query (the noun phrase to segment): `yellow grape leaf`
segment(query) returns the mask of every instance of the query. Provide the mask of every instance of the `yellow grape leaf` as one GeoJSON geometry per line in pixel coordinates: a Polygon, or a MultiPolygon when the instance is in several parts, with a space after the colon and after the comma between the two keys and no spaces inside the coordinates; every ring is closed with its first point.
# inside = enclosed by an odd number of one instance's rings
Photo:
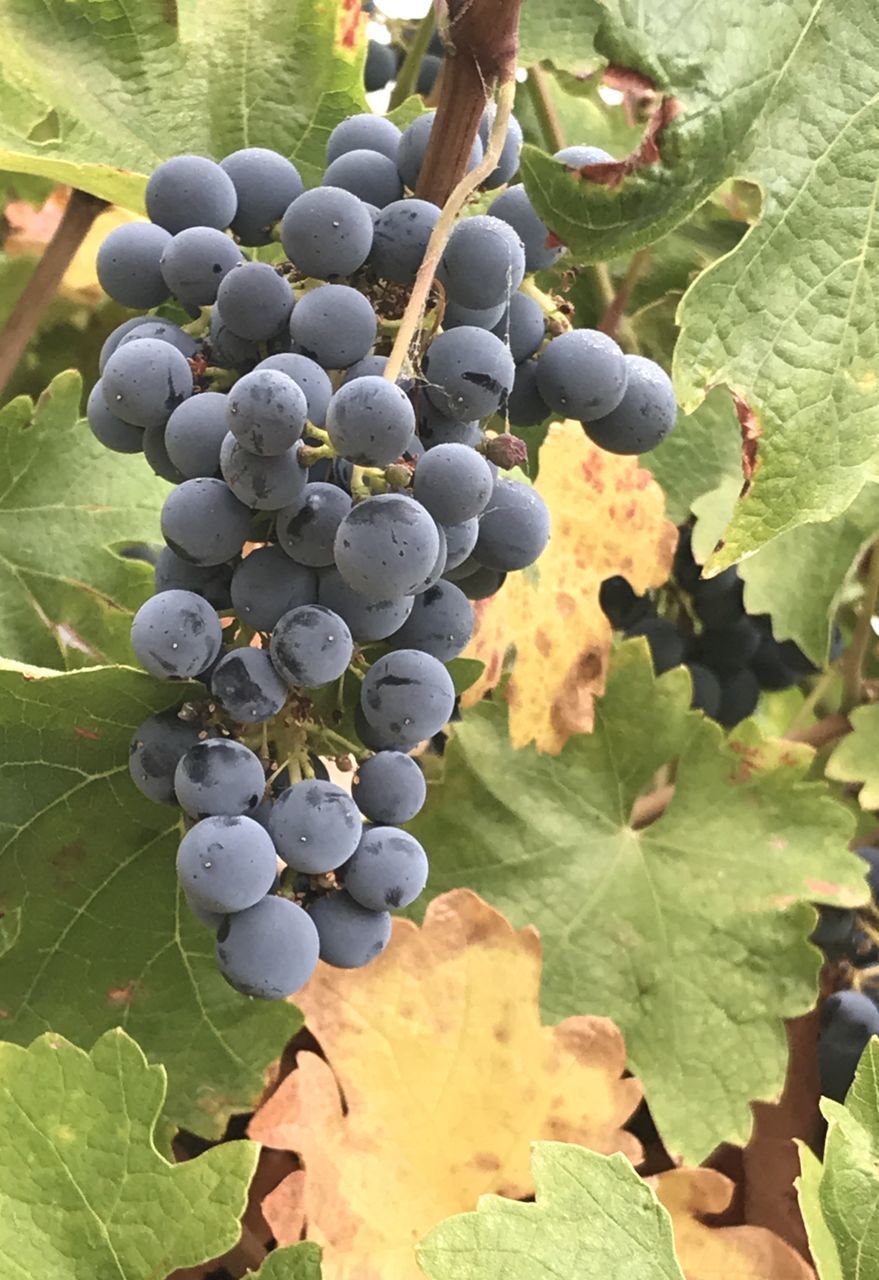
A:
{"type": "MultiPolygon", "coordinates": [[[[10,230],[4,243],[4,251],[7,256],[29,255],[41,256],[60,223],[70,192],[65,186],[54,189],[40,208],[36,209],[25,201],[12,201],[5,206],[4,214],[10,230]]],[[[109,207],[96,218],[66,269],[59,290],[62,295],[76,302],[95,303],[105,297],[97,278],[96,259],[101,244],[110,232],[124,223],[141,220],[137,215],[116,207],[109,207]]]]}
{"type": "Polygon", "coordinates": [[[622,1152],[637,1161],[639,1143],[621,1128],[642,1098],[639,1081],[622,1078],[626,1052],[620,1032],[607,1018],[571,1017],[554,1027],[541,1026],[538,1001],[542,955],[534,927],[515,931],[505,918],[468,890],[457,890],[431,902],[422,927],[398,918],[387,951],[362,971],[341,971],[322,965],[297,1001],[327,1058],[301,1052],[295,1070],[254,1116],[249,1134],[266,1145],[299,1153],[305,1169],[284,1181],[263,1203],[262,1210],[280,1244],[295,1243],[305,1225],[308,1237],[324,1245],[323,1280],[422,1280],[413,1247],[426,1232],[449,1215],[474,1209],[485,1192],[517,1198],[533,1193],[529,1143],[539,1138],[579,1143],[601,1153],[622,1152]]]}
{"type": "Polygon", "coordinates": [[[734,1184],[719,1172],[705,1168],[680,1168],[650,1179],[660,1201],[671,1215],[674,1230],[675,1250],[687,1280],[816,1280],[814,1271],[792,1247],[768,1229],[749,1225],[716,1227],[707,1225],[702,1218],[721,1213],[729,1206],[734,1190],[734,1184]]]}
{"type": "Polygon", "coordinates": [[[515,645],[516,659],[507,691],[510,739],[516,749],[534,741],[538,750],[558,754],[572,733],[592,731],[594,698],[603,694],[613,631],[599,605],[599,589],[603,579],[622,574],[638,593],[660,586],[668,578],[677,537],[675,526],[665,518],[665,496],[652,475],[633,458],[607,454],[589,441],[578,422],[553,423],[540,450],[540,469],[535,487],[550,509],[553,533],[545,553],[533,568],[509,575],[498,595],[477,605],[477,632],[464,654],[486,664],[481,677],[464,695],[463,705],[473,705],[500,681],[506,650],[515,645]]]}

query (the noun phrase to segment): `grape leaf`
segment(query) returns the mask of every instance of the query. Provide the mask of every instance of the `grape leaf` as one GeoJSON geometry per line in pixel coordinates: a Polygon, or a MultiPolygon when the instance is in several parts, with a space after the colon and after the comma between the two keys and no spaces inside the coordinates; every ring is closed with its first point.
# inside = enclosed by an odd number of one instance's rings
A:
{"type": "Polygon", "coordinates": [[[453,1217],[432,1230],[418,1246],[419,1263],[430,1280],[502,1280],[514,1274],[518,1280],[555,1280],[563,1275],[585,1280],[683,1280],[683,1273],[675,1255],[670,1216],[623,1155],[603,1156],[582,1148],[555,1142],[537,1142],[532,1148],[532,1166],[537,1195],[533,1205],[484,1195],[476,1212],[453,1217]]]}
{"type": "Polygon", "coordinates": [[[745,603],[749,613],[769,613],[773,621],[773,631],[778,640],[792,638],[817,665],[824,666],[830,649],[831,626],[849,571],[867,544],[872,541],[879,526],[879,486],[869,483],[846,511],[827,522],[803,525],[780,535],[742,563],[740,573],[745,583],[745,603]]]}
{"type": "Polygon", "coordinates": [[[195,921],[178,896],[173,864],[180,827],[175,809],[151,804],[133,787],[127,772],[128,745],[134,728],[151,713],[180,702],[200,686],[165,685],[129,668],[99,668],[61,674],[3,663],[0,674],[0,911],[19,911],[20,934],[0,962],[3,1036],[23,1044],[50,1028],[82,1045],[118,1024],[136,1036],[150,1060],[164,1062],[169,1074],[169,1110],[176,1121],[197,1132],[219,1137],[229,1112],[249,1110],[262,1090],[264,1069],[302,1022],[295,1006],[244,1000],[227,986],[215,968],[213,936],[195,921]]]}
{"type": "Polygon", "coordinates": [[[231,1248],[237,1240],[258,1153],[256,1145],[248,1141],[227,1142],[181,1164],[170,1163],[156,1149],[155,1130],[165,1096],[165,1072],[160,1066],[149,1066],[139,1046],[123,1030],[105,1032],[88,1054],[50,1031],[25,1048],[10,1044],[0,1044],[0,1128],[16,1153],[0,1165],[0,1250],[10,1274],[62,1280],[154,1280],[179,1267],[193,1266],[231,1248]]]}
{"type": "Polygon", "coordinates": [[[743,1141],[750,1130],[749,1101],[776,1095],[784,1079],[786,1044],[782,1020],[812,1007],[820,956],[806,941],[815,917],[803,898],[854,906],[866,899],[863,868],[846,847],[853,820],[824,783],[805,783],[809,755],[725,743],[719,727],[689,709],[689,678],[681,667],[655,681],[643,640],[623,644],[614,657],[604,698],[596,704],[594,733],[572,738],[556,759],[509,747],[502,706],[471,708],[447,749],[445,776],[411,829],[431,851],[431,890],[468,884],[516,922],[536,923],[545,947],[543,1008],[550,1019],[584,1011],[608,1015],[623,1029],[632,1068],[641,1079],[668,1149],[698,1162],[720,1141],[743,1141]],[[664,815],[642,831],[631,826],[632,804],[662,766],[678,760],[676,793],[664,815]]]}
{"type": "Polygon", "coordinates": [[[547,60],[559,67],[577,71],[585,70],[594,65],[597,60],[593,46],[594,36],[604,11],[597,0],[554,0],[535,4],[532,0],[522,6],[519,33],[519,60],[522,65],[547,60]]]}
{"type": "Polygon", "coordinates": [[[141,209],[146,176],[165,157],[188,150],[219,158],[236,148],[253,145],[271,147],[290,157],[308,182],[320,181],[327,135],[342,117],[365,108],[361,80],[365,21],[356,5],[292,0],[279,7],[273,0],[186,0],[178,5],[161,0],[143,0],[131,5],[107,5],[90,0],[74,5],[65,0],[0,0],[3,45],[0,54],[0,90],[5,104],[0,126],[0,165],[73,185],[130,208],[141,209]]]}
{"type": "Polygon", "coordinates": [[[268,1256],[253,1277],[253,1280],[321,1280],[321,1248],[317,1245],[308,1241],[299,1244],[273,1250],[268,1256]]]}
{"type": "Polygon", "coordinates": [[[842,782],[863,784],[858,799],[862,808],[871,811],[879,808],[879,703],[857,707],[848,715],[853,730],[842,738],[827,761],[826,774],[829,778],[842,782]]]}
{"type": "Polygon", "coordinates": [[[82,380],[72,370],[56,378],[35,405],[25,396],[12,401],[0,411],[0,651],[5,657],[51,667],[72,667],[94,662],[127,661],[130,656],[130,615],[152,590],[152,572],[147,565],[119,557],[113,545],[153,539],[158,531],[159,512],[169,486],[153,474],[143,459],[111,453],[98,442],[78,415],[82,380]]]}
{"type": "Polygon", "coordinates": [[[710,394],[692,415],[679,414],[675,429],[658,448],[643,456],[640,461],[653,475],[665,492],[669,518],[678,524],[686,522],[695,501],[728,479],[735,479],[739,488],[742,482],[741,461],[741,441],[738,423],[731,399],[723,390],[719,389],[710,394]]]}
{"type": "Polygon", "coordinates": [[[844,1106],[825,1098],[820,1105],[829,1124],[822,1166],[804,1144],[800,1144],[802,1172],[798,1184],[799,1200],[820,1280],[873,1280],[879,1273],[879,1238],[874,1227],[879,1213],[879,1039],[874,1038],[864,1052],[844,1106]]]}

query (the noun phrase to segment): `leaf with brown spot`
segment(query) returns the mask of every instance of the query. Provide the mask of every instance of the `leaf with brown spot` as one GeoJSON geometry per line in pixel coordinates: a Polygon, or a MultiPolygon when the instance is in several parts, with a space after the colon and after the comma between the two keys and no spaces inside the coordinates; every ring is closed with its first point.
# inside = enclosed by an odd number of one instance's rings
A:
{"type": "Polygon", "coordinates": [[[636,459],[610,455],[589,442],[578,422],[553,423],[541,448],[539,476],[535,488],[550,508],[553,536],[533,571],[511,574],[499,594],[479,606],[475,636],[464,655],[484,661],[486,670],[464,696],[464,706],[478,702],[500,680],[505,652],[514,645],[517,659],[508,688],[510,736],[515,748],[534,741],[538,750],[557,754],[572,733],[592,730],[594,697],[603,693],[613,631],[599,604],[599,588],[606,578],[622,574],[640,594],[668,579],[677,536],[674,526],[665,517],[664,497],[658,484],[636,459]]]}
{"type": "Polygon", "coordinates": [[[534,1192],[529,1159],[531,1140],[544,1138],[580,1143],[602,1153],[621,1151],[637,1159],[638,1143],[621,1128],[642,1096],[639,1081],[621,1078],[626,1054],[620,1033],[607,1018],[571,1017],[553,1028],[541,1024],[538,1002],[542,950],[534,928],[518,930],[474,894],[463,890],[444,895],[429,906],[422,929],[398,919],[388,951],[364,970],[341,971],[322,965],[298,1000],[329,1061],[308,1052],[254,1118],[250,1135],[270,1146],[296,1150],[306,1169],[291,1176],[264,1202],[263,1210],[281,1244],[295,1241],[305,1224],[309,1238],[324,1244],[324,1280],[418,1280],[414,1242],[448,1215],[475,1208],[479,1195],[494,1192],[517,1198],[534,1192]]]}
{"type": "Polygon", "coordinates": [[[765,1228],[750,1225],[713,1227],[703,1221],[704,1217],[721,1213],[727,1207],[734,1190],[733,1183],[715,1170],[704,1168],[684,1168],[670,1171],[650,1180],[660,1201],[671,1215],[674,1230],[675,1250],[687,1280],[775,1280],[815,1280],[815,1272],[788,1244],[765,1228]]]}

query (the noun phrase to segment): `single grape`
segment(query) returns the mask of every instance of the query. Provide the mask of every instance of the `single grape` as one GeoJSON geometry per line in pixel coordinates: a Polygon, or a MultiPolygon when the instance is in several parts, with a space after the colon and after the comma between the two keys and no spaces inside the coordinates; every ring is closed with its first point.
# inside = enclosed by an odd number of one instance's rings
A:
{"type": "Polygon", "coordinates": [[[316,688],[339,679],[347,670],[353,654],[353,643],[349,627],[337,614],[321,605],[302,605],[281,616],[273,631],[270,644],[271,660],[281,676],[291,685],[316,688]]]}
{"type": "Polygon", "coordinates": [[[356,804],[342,788],[332,782],[310,779],[295,784],[282,792],[276,801],[269,822],[269,830],[280,856],[292,869],[311,875],[323,874],[338,867],[352,855],[358,844],[362,831],[362,822],[356,804]]]}
{"type": "Polygon", "coordinates": [[[212,738],[197,744],[181,758],[175,771],[174,786],[178,801],[186,813],[195,818],[216,815],[234,815],[249,814],[262,800],[265,787],[265,778],[262,764],[256,755],[242,743],[229,739],[212,738]]]}
{"type": "Polygon", "coordinates": [[[268,833],[249,817],[236,815],[217,815],[198,821],[184,836],[178,848],[176,863],[178,881],[188,900],[205,910],[225,914],[244,910],[261,900],[273,887],[277,869],[277,854],[268,833]]]}
{"type": "Polygon", "coordinates": [[[440,215],[440,209],[432,203],[413,198],[393,202],[382,210],[374,224],[373,241],[369,263],[379,277],[400,284],[413,283],[424,256],[431,234],[440,215]]]}
{"type": "MultiPolygon", "coordinates": [[[[413,191],[415,190],[430,138],[436,112],[430,111],[416,118],[403,133],[400,141],[397,160],[400,175],[406,187],[413,191]]],[[[473,142],[467,164],[467,171],[472,170],[481,161],[483,153],[482,143],[477,135],[473,142]]]]}
{"type": "Polygon", "coordinates": [[[835,961],[843,960],[856,951],[857,918],[854,911],[825,905],[818,905],[818,922],[809,940],[824,951],[826,957],[835,961]]]}
{"type": "Polygon", "coordinates": [[[131,629],[132,646],[139,661],[151,674],[164,679],[175,677],[185,678],[196,676],[210,665],[219,653],[222,636],[220,621],[216,611],[200,596],[185,590],[169,590],[153,596],[144,603],[134,616],[131,629]]]}
{"type": "Polygon", "coordinates": [[[420,394],[417,412],[417,430],[419,438],[426,450],[441,444],[455,443],[467,445],[476,449],[483,442],[483,434],[478,420],[462,421],[443,414],[424,395],[420,394]]]}
{"type": "Polygon", "coordinates": [[[497,593],[503,586],[507,573],[490,568],[477,565],[474,571],[465,575],[460,581],[461,590],[469,600],[479,600],[489,598],[497,593]]]}
{"type": "Polygon", "coordinates": [[[649,617],[630,627],[626,633],[627,637],[643,636],[647,641],[656,675],[660,675],[683,662],[685,654],[685,647],[683,639],[673,623],[666,619],[649,617]]]}
{"type": "Polygon", "coordinates": [[[162,533],[168,546],[181,558],[197,565],[219,565],[239,554],[250,533],[250,514],[246,506],[239,501],[223,481],[212,478],[197,478],[186,481],[167,496],[161,514],[162,533]]]}
{"type": "Polygon", "coordinates": [[[554,411],[565,416],[591,422],[611,412],[622,401],[627,385],[627,358],[613,339],[595,329],[574,329],[554,337],[540,355],[537,366],[537,385],[541,398],[554,411]]]}
{"type": "Polygon", "coordinates": [[[229,650],[212,670],[211,691],[232,719],[242,723],[260,723],[278,714],[286,702],[287,688],[277,674],[266,651],[255,647],[246,646],[229,650]]]}
{"type": "Polygon", "coordinates": [[[308,421],[317,426],[323,426],[327,410],[333,390],[331,381],[324,369],[313,360],[304,355],[291,353],[279,353],[260,362],[256,367],[256,372],[268,369],[280,371],[292,379],[303,392],[306,398],[308,421]]]}
{"type": "Polygon", "coordinates": [[[302,436],[307,416],[307,403],[304,391],[288,376],[279,370],[260,368],[240,378],[234,385],[226,398],[227,426],[241,446],[251,453],[266,456],[277,456],[289,450],[302,436]]]}
{"type": "Polygon", "coordinates": [[[107,361],[116,349],[124,336],[146,323],[152,321],[153,317],[147,316],[137,316],[124,321],[111,332],[102,345],[98,360],[98,371],[102,374],[107,361]]]}
{"type": "Polygon", "coordinates": [[[442,326],[444,330],[452,329],[463,326],[473,326],[493,331],[507,312],[506,301],[501,301],[497,305],[484,309],[475,309],[462,306],[450,299],[446,303],[442,319],[442,326]]]}
{"type": "Polygon", "coordinates": [[[135,731],[129,746],[129,771],[133,782],[142,794],[155,803],[176,804],[173,782],[176,767],[183,755],[197,743],[205,732],[201,726],[181,720],[176,710],[168,710],[149,717],[135,731]]]}
{"type": "Polygon", "coordinates": [[[422,59],[418,71],[415,88],[415,92],[420,95],[426,97],[433,91],[442,63],[441,57],[428,53],[422,59]]]}
{"type": "Polygon", "coordinates": [[[530,274],[551,268],[561,253],[561,247],[547,247],[550,230],[536,214],[523,185],[518,184],[510,187],[493,201],[488,209],[488,214],[507,222],[516,232],[523,244],[525,253],[526,273],[530,274]]]}
{"type": "Polygon", "coordinates": [[[517,365],[513,387],[507,402],[506,411],[510,424],[516,427],[526,427],[539,425],[549,416],[550,410],[540,395],[537,382],[538,360],[528,359],[517,365]]]}
{"type": "Polygon", "coordinates": [[[432,340],[422,360],[422,373],[427,380],[426,391],[428,399],[446,416],[464,419],[482,419],[502,408],[513,385],[515,368],[511,355],[501,340],[490,332],[473,326],[463,326],[440,334],[432,340]]]}
{"type": "Polygon", "coordinates": [[[874,902],[879,901],[879,849],[872,846],[861,846],[854,850],[868,865],[867,879],[874,902]]]}
{"type": "Polygon", "coordinates": [[[114,552],[123,559],[137,561],[154,567],[158,560],[160,552],[165,549],[158,545],[142,542],[134,542],[113,547],[114,552]]]}
{"type": "Polygon", "coordinates": [[[91,431],[101,444],[112,451],[125,454],[134,454],[143,451],[144,429],[127,423],[113,413],[108,407],[101,378],[95,384],[88,398],[86,416],[91,431]]]}
{"type": "Polygon", "coordinates": [[[330,568],[320,575],[318,590],[318,600],[320,604],[338,614],[347,624],[354,639],[361,644],[373,642],[386,638],[398,630],[412,611],[414,600],[412,595],[377,601],[367,598],[349,586],[336,568],[330,568]]]}
{"type": "Polygon", "coordinates": [[[240,370],[251,370],[259,361],[260,351],[257,343],[237,337],[223,322],[216,307],[211,312],[209,327],[209,351],[212,364],[225,368],[240,370]]]}
{"type": "Polygon", "coordinates": [[[464,307],[484,308],[507,302],[518,289],[524,277],[525,269],[524,247],[517,233],[505,221],[486,215],[462,218],[454,227],[441,258],[437,274],[451,299],[464,307]]]}
{"type": "Polygon", "coordinates": [[[750,667],[757,679],[761,689],[769,691],[781,691],[798,683],[799,677],[790,668],[785,661],[778,644],[770,634],[762,638],[757,652],[752,660],[750,667]]]}
{"type": "Polygon", "coordinates": [[[442,524],[458,524],[481,514],[488,504],[494,485],[494,474],[483,456],[465,444],[446,444],[432,447],[418,462],[415,470],[413,490],[415,498],[428,510],[435,520],[442,524]]]}
{"type": "Polygon", "coordinates": [[[862,992],[847,990],[830,995],[821,1006],[820,1029],[818,1040],[818,1062],[822,1094],[842,1103],[853,1081],[861,1057],[872,1036],[879,1035],[879,1009],[871,998],[862,992]]]}
{"type": "Polygon", "coordinates": [[[474,615],[470,602],[458,586],[448,581],[441,581],[415,597],[414,607],[408,619],[391,638],[392,642],[408,649],[420,650],[446,664],[464,651],[471,638],[474,627],[474,615]]]}
{"type": "Polygon", "coordinates": [[[268,632],[274,628],[281,616],[297,606],[314,603],[317,598],[317,579],[314,571],[295,563],[277,546],[259,547],[244,558],[232,574],[231,591],[232,603],[239,618],[257,631],[268,632]]]}
{"type": "Polygon", "coordinates": [[[705,627],[720,629],[733,626],[744,616],[743,586],[735,566],[731,567],[710,579],[700,579],[693,590],[693,603],[696,614],[705,627]]]}
{"type": "Polygon", "coordinates": [[[105,292],[123,306],[140,309],[158,306],[168,298],[169,292],[160,268],[160,259],[171,239],[170,234],[161,227],[146,222],[130,222],[117,227],[104,239],[98,251],[96,265],[98,279],[105,292]]]}
{"type": "MultiPolygon", "coordinates": [[[[677,417],[677,404],[671,380],[659,365],[645,357],[624,355],[628,375],[624,395],[616,407],[600,417],[596,411],[584,424],[584,429],[591,440],[608,452],[625,455],[643,454],[655,448],[673,430],[677,417]]],[[[554,340],[540,357],[538,377],[547,353],[558,339],[554,340]]]]}
{"type": "Polygon", "coordinates": [[[144,455],[149,465],[155,474],[175,485],[182,483],[186,478],[174,464],[167,452],[165,437],[166,427],[160,423],[146,428],[143,432],[143,449],[144,455]]]}
{"type": "Polygon", "coordinates": [[[759,631],[750,618],[743,615],[730,625],[720,628],[705,628],[693,647],[698,660],[719,674],[733,672],[747,666],[756,654],[762,638],[759,631]]]}
{"type": "Polygon", "coordinates": [[[403,189],[395,161],[378,152],[365,149],[348,151],[330,163],[323,176],[323,185],[347,191],[363,202],[381,208],[403,197],[403,189]]]}
{"type": "Polygon", "coordinates": [[[267,340],[282,331],[288,323],[294,302],[293,292],[287,281],[269,264],[256,261],[240,263],[224,276],[217,293],[217,309],[223,323],[238,337],[258,342],[267,340]]]}
{"type": "Polygon", "coordinates": [[[394,826],[373,826],[364,831],[359,844],[344,873],[345,888],[352,898],[362,906],[374,911],[407,907],[420,895],[426,885],[428,874],[428,861],[424,849],[414,837],[394,826]]]}
{"type": "Polygon", "coordinates": [[[354,709],[354,723],[357,739],[372,751],[399,751],[405,753],[414,750],[419,744],[419,740],[415,734],[410,736],[403,733],[387,733],[379,731],[367,721],[359,704],[354,709]]]}
{"type": "Polygon", "coordinates": [[[446,558],[443,572],[444,576],[451,570],[457,569],[471,554],[477,541],[479,530],[479,521],[475,517],[457,524],[443,526],[446,539],[446,558]]]}
{"type": "Polygon", "coordinates": [[[213,566],[198,566],[181,559],[167,546],[161,549],[155,565],[155,588],[157,592],[173,589],[180,589],[193,592],[201,596],[218,611],[229,608],[231,604],[230,588],[233,568],[228,564],[213,566]]]}
{"type": "Polygon", "coordinates": [[[364,68],[364,87],[368,93],[383,89],[396,75],[397,63],[393,46],[370,39],[367,46],[367,55],[364,68]]]}
{"type": "Polygon", "coordinates": [[[447,553],[447,547],[444,527],[440,524],[436,525],[439,543],[437,554],[433,565],[428,573],[416,587],[414,592],[416,596],[423,593],[431,588],[440,580],[445,568],[447,553]]]}
{"type": "Polygon", "coordinates": [[[476,560],[485,567],[501,572],[522,569],[535,562],[546,546],[550,532],[549,513],[540,495],[528,485],[500,478],[495,484],[489,502],[480,519],[480,529],[474,553],[476,560]]]}
{"type": "Polygon", "coordinates": [[[185,307],[194,309],[215,303],[219,287],[225,275],[243,260],[240,250],[230,238],[221,232],[209,227],[195,226],[182,231],[173,237],[161,256],[162,274],[169,289],[185,307]]]}
{"type": "Polygon", "coordinates": [[[278,541],[285,552],[302,566],[323,567],[333,565],[333,546],[338,526],[351,509],[351,497],[336,485],[318,482],[305,485],[301,500],[279,512],[276,521],[276,532],[278,541]]]}
{"type": "Polygon", "coordinates": [[[100,381],[107,407],[118,417],[134,426],[164,425],[173,410],[192,394],[192,371],[186,358],[170,344],[156,339],[143,339],[117,347],[107,361],[100,381]]]}
{"type": "Polygon", "coordinates": [[[318,934],[321,960],[337,968],[352,969],[363,967],[383,952],[391,937],[391,917],[387,911],[373,911],[363,908],[344,892],[335,892],[318,899],[308,909],[318,934]]]}
{"type": "Polygon", "coordinates": [[[164,443],[171,462],[186,479],[218,476],[220,448],[226,433],[226,395],[208,391],[193,396],[175,409],[168,420],[165,430],[164,443]]]}
{"type": "Polygon", "coordinates": [[[542,344],[545,334],[545,315],[539,303],[525,293],[516,292],[512,297],[502,317],[492,330],[500,339],[506,343],[517,366],[534,354],[542,344]]]}
{"type": "Polygon", "coordinates": [[[220,466],[223,477],[235,497],[252,510],[273,511],[292,506],[301,501],[308,479],[308,471],[299,461],[299,443],[279,455],[266,457],[246,451],[230,432],[224,439],[220,453],[220,466]]]}
{"type": "Polygon", "coordinates": [[[366,262],[373,242],[373,221],[361,199],[350,191],[334,186],[325,185],[305,192],[291,203],[284,215],[281,230],[281,240],[288,257],[303,274],[323,280],[350,275],[366,262]]]}
{"type": "Polygon", "coordinates": [[[317,930],[309,915],[296,903],[285,897],[269,895],[247,910],[227,916],[217,934],[216,954],[219,970],[228,983],[241,994],[264,999],[285,999],[306,984],[316,967],[319,949],[317,930]]]}
{"type": "Polygon", "coordinates": [[[122,346],[129,342],[146,338],[155,339],[170,343],[188,360],[197,355],[200,347],[193,337],[171,321],[147,317],[137,326],[121,336],[117,345],[122,346]]]}
{"type": "Polygon", "coordinates": [[[330,284],[313,289],[302,298],[294,309],[290,324],[291,336],[301,351],[329,370],[346,368],[368,355],[375,341],[377,326],[376,316],[368,299],[362,294],[349,286],[330,284]]]}
{"type": "Polygon", "coordinates": [[[228,174],[236,190],[237,208],[231,228],[245,245],[263,245],[271,242],[273,225],[280,220],[289,204],[303,192],[304,186],[298,171],[290,161],[273,151],[264,148],[254,147],[239,150],[224,158],[219,165],[228,174]]]}
{"type": "Polygon", "coordinates": [[[376,151],[396,161],[401,134],[400,129],[387,118],[370,112],[350,116],[334,128],[327,142],[326,159],[328,164],[347,152],[364,149],[376,151]]]}
{"type": "Polygon", "coordinates": [[[624,576],[615,575],[604,580],[599,588],[599,604],[614,630],[627,630],[652,612],[652,603],[649,596],[638,596],[624,576]]]}
{"type": "Polygon", "coordinates": [[[714,672],[700,663],[691,662],[686,665],[691,678],[692,685],[691,708],[702,710],[707,716],[715,717],[720,707],[722,694],[721,685],[714,672]]]}
{"type": "Polygon", "coordinates": [[[398,459],[414,436],[415,416],[410,400],[401,388],[381,376],[367,375],[342,385],[333,395],[327,412],[326,425],[330,440],[338,454],[358,465],[382,467],[398,459]]]}
{"type": "Polygon", "coordinates": [[[731,728],[753,713],[759,701],[760,687],[757,677],[752,670],[746,667],[726,677],[721,683],[721,698],[716,717],[724,727],[731,728]]]}
{"type": "Polygon", "coordinates": [[[178,155],[158,166],[149,179],[146,190],[146,209],[150,220],[174,235],[185,229],[199,227],[223,230],[230,225],[236,214],[237,200],[235,188],[229,176],[214,161],[195,155],[178,155]]]}
{"type": "Polygon", "coordinates": [[[454,708],[455,696],[451,678],[443,664],[430,655],[414,649],[401,649],[379,658],[368,671],[361,685],[361,705],[366,721],[381,733],[415,735],[421,740],[431,737],[448,722],[454,708]]]}
{"type": "Polygon", "coordinates": [[[182,895],[189,911],[202,925],[216,934],[227,916],[223,913],[211,912],[201,907],[196,903],[190,900],[186,893],[181,890],[182,895]]]}
{"type": "Polygon", "coordinates": [[[411,821],[423,807],[427,792],[425,777],[419,765],[412,757],[397,751],[381,751],[359,765],[352,787],[352,797],[361,813],[373,823],[397,825],[411,821]]]}
{"type": "Polygon", "coordinates": [[[412,594],[428,578],[436,562],[440,544],[436,524],[425,508],[411,497],[398,494],[384,494],[371,497],[356,504],[340,524],[336,537],[334,551],[337,568],[348,585],[368,598],[377,601],[393,599],[412,594]]]}
{"type": "Polygon", "coordinates": [[[556,152],[553,157],[557,161],[572,169],[579,169],[588,165],[607,163],[614,163],[614,158],[607,152],[600,148],[586,145],[571,145],[556,152]]]}
{"type": "MultiPolygon", "coordinates": [[[[486,189],[494,189],[510,182],[518,169],[523,137],[522,129],[515,116],[510,116],[506,135],[497,166],[481,186],[486,189]]],[[[496,112],[496,104],[490,103],[486,107],[479,125],[479,136],[485,152],[487,150],[496,112]]]]}

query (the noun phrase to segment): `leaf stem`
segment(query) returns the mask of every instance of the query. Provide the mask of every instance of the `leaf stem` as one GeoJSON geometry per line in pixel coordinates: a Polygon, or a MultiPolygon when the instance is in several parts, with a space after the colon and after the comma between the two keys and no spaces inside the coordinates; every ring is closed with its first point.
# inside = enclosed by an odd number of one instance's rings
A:
{"type": "Polygon", "coordinates": [[[559,114],[551,97],[547,73],[539,63],[528,66],[528,77],[525,84],[543,136],[549,150],[554,153],[565,147],[565,137],[559,114]]]}
{"type": "Polygon", "coordinates": [[[879,539],[870,548],[870,560],[863,594],[851,643],[843,659],[842,666],[844,687],[841,711],[848,713],[861,701],[862,667],[869,645],[873,619],[879,598],[879,539]]]}
{"type": "Polygon", "coordinates": [[[106,201],[79,189],[73,189],[60,222],[0,334],[0,395],[4,391],[60,284],[69,265],[98,214],[108,206],[106,201]]]}
{"type": "Polygon", "coordinates": [[[414,92],[422,59],[426,53],[435,29],[435,9],[432,3],[427,13],[420,22],[413,41],[409,47],[399,71],[389,104],[389,110],[393,110],[414,92]]]}
{"type": "Polygon", "coordinates": [[[628,350],[638,352],[637,341],[632,327],[625,315],[626,308],[635,284],[649,262],[651,254],[649,248],[642,248],[632,256],[624,276],[612,297],[598,325],[598,329],[615,339],[619,330],[622,345],[628,350]]]}

